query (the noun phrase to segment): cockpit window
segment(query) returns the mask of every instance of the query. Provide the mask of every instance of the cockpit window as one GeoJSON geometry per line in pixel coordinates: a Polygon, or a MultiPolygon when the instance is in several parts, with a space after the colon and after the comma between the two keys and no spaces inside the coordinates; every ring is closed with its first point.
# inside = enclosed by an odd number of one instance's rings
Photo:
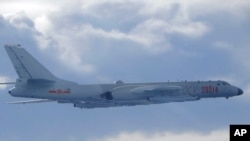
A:
{"type": "Polygon", "coordinates": [[[227,85],[231,85],[227,82],[223,81],[218,81],[217,85],[219,86],[222,85],[226,86],[227,85]]]}

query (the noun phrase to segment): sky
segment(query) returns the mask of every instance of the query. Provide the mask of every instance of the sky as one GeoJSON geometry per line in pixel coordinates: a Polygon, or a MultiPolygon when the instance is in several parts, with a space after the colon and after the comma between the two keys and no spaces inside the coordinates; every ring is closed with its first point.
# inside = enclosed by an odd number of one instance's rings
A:
{"type": "Polygon", "coordinates": [[[250,114],[249,110],[250,104],[250,63],[249,59],[250,45],[250,0],[205,0],[201,1],[197,0],[184,1],[180,0],[157,1],[149,0],[88,0],[84,1],[72,0],[51,1],[47,0],[28,1],[24,0],[0,0],[0,47],[0,82],[14,82],[17,76],[3,47],[6,44],[20,44],[27,50],[54,74],[61,78],[77,82],[81,84],[91,84],[112,83],[117,80],[121,80],[125,82],[152,82],[212,80],[224,80],[244,90],[244,95],[227,99],[223,98],[203,99],[194,102],[172,103],[144,106],[110,108],[86,109],[74,108],[72,104],[45,103],[18,105],[11,105],[5,103],[24,99],[11,97],[7,92],[12,86],[0,85],[0,141],[45,141],[59,140],[64,141],[96,141],[100,140],[109,141],[166,141],[179,141],[183,140],[190,141],[229,141],[229,124],[250,124],[250,114]]]}

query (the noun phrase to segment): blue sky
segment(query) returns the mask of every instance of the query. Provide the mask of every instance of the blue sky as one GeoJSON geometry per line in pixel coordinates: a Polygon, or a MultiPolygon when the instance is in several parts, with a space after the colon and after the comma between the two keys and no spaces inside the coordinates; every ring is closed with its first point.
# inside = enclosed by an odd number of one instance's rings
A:
{"type": "MultiPolygon", "coordinates": [[[[24,47],[53,73],[59,77],[84,84],[111,83],[119,79],[125,82],[156,82],[190,80],[224,80],[243,89],[245,93],[241,96],[228,99],[204,99],[195,102],[173,103],[157,105],[100,109],[82,110],[74,107],[70,104],[45,103],[21,105],[10,105],[5,102],[20,100],[21,99],[11,97],[7,92],[12,86],[0,86],[0,141],[8,140],[13,141],[45,140],[78,141],[95,141],[99,140],[110,141],[147,141],[151,140],[162,141],[167,139],[173,141],[186,140],[195,141],[206,140],[211,141],[216,140],[227,141],[229,137],[228,132],[229,124],[250,124],[250,114],[249,110],[250,104],[250,63],[249,59],[250,45],[250,2],[246,0],[237,1],[233,0],[224,1],[216,0],[165,1],[141,0],[136,1],[114,0],[69,1],[65,0],[52,2],[45,0],[39,0],[31,2],[26,0],[11,0],[9,1],[0,1],[0,45],[20,43],[24,47]]],[[[11,64],[3,47],[0,50],[0,82],[14,81],[17,76],[11,64]]]]}

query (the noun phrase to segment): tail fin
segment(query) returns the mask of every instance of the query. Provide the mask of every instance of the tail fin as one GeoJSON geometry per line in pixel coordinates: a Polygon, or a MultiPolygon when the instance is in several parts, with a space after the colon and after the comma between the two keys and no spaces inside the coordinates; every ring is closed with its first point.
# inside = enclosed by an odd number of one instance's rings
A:
{"type": "Polygon", "coordinates": [[[42,65],[31,55],[23,48],[18,45],[5,45],[5,48],[12,63],[20,79],[42,79],[53,80],[57,80],[57,78],[42,65]]]}

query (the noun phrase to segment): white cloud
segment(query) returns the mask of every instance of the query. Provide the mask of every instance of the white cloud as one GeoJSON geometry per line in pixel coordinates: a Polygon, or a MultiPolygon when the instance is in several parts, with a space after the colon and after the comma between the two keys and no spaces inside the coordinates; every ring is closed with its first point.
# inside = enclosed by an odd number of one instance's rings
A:
{"type": "Polygon", "coordinates": [[[202,0],[204,1],[196,0],[191,0],[187,1],[179,0],[167,0],[169,1],[160,0],[156,1],[152,0],[148,0],[146,1],[142,0],[141,2],[145,5],[140,9],[140,13],[146,15],[157,16],[161,15],[162,16],[169,17],[169,13],[176,12],[178,13],[178,8],[179,10],[179,15],[186,17],[193,18],[206,15],[222,13],[226,13],[231,16],[232,16],[238,20],[245,20],[248,16],[248,12],[250,8],[250,1],[248,0],[234,1],[236,0],[227,0],[227,2],[226,2],[222,0],[202,0]]]}
{"type": "Polygon", "coordinates": [[[48,14],[49,12],[57,10],[55,5],[61,4],[54,1],[44,1],[40,0],[36,1],[20,0],[13,0],[11,1],[1,1],[0,9],[0,13],[1,13],[4,15],[14,14],[19,12],[22,11],[23,11],[33,18],[35,18],[43,13],[44,15],[44,13],[48,14]]]}
{"type": "Polygon", "coordinates": [[[164,40],[164,34],[179,34],[184,36],[188,38],[191,37],[200,37],[205,34],[208,30],[208,28],[204,23],[198,22],[186,21],[182,21],[175,19],[174,19],[170,21],[165,21],[161,19],[148,19],[142,23],[138,24],[136,28],[131,31],[136,32],[142,33],[138,35],[143,37],[143,35],[151,34],[147,40],[157,41],[157,39],[161,41],[162,42],[161,40],[164,40]],[[150,37],[154,37],[154,36],[156,37],[151,39],[150,37]]]}
{"type": "MultiPolygon", "coordinates": [[[[239,76],[241,76],[240,79],[249,79],[246,77],[245,76],[249,74],[250,68],[250,62],[246,60],[249,60],[250,58],[249,57],[250,47],[249,49],[250,42],[244,40],[247,40],[243,38],[245,38],[244,36],[240,43],[236,43],[232,41],[217,41],[213,43],[212,42],[212,47],[213,46],[222,51],[225,53],[228,53],[230,56],[230,60],[231,58],[232,62],[236,64],[236,67],[240,67],[238,68],[241,69],[242,74],[237,74],[239,78],[239,76]]],[[[246,36],[248,36],[247,34],[246,36]]]]}
{"type": "Polygon", "coordinates": [[[250,4],[249,0],[240,0],[242,1],[229,0],[226,2],[222,0],[205,0],[207,1],[192,0],[192,2],[184,2],[187,7],[189,11],[192,16],[198,16],[212,14],[225,13],[228,15],[233,17],[238,20],[244,20],[247,18],[249,9],[250,8],[250,4]]]}
{"type": "Polygon", "coordinates": [[[19,12],[17,13],[5,16],[5,18],[8,22],[9,20],[9,23],[17,28],[21,28],[19,29],[23,28],[32,29],[34,28],[34,24],[32,20],[29,18],[27,16],[25,12],[19,12]]]}
{"type": "MultiPolygon", "coordinates": [[[[93,64],[87,60],[94,60],[87,54],[92,54],[88,51],[94,51],[90,48],[96,48],[97,46],[101,46],[112,51],[112,48],[126,48],[136,50],[131,52],[137,52],[138,50],[143,53],[163,53],[172,49],[172,44],[170,39],[172,35],[182,36],[188,38],[195,39],[204,36],[209,31],[209,27],[204,23],[200,21],[194,21],[189,18],[188,14],[183,14],[182,9],[177,9],[177,13],[171,13],[169,19],[165,19],[164,17],[153,16],[153,17],[146,13],[142,14],[141,10],[147,5],[148,1],[131,2],[123,1],[91,1],[93,2],[61,3],[57,8],[58,10],[46,15],[46,14],[36,18],[34,23],[37,30],[41,32],[43,36],[39,36],[36,38],[41,48],[45,48],[53,46],[59,53],[59,57],[65,64],[69,65],[73,68],[80,68],[77,70],[92,73],[93,73],[98,71],[94,64],[93,64]],[[123,27],[124,26],[132,25],[128,28],[123,27]]],[[[169,9],[176,5],[171,5],[169,9]]],[[[94,56],[98,58],[98,53],[94,56]]],[[[167,5],[164,2],[163,5],[167,5]]],[[[160,3],[158,6],[162,6],[160,3]]]]}
{"type": "Polygon", "coordinates": [[[52,23],[51,22],[48,18],[47,15],[42,15],[38,17],[34,20],[34,22],[36,27],[35,28],[39,31],[43,33],[48,33],[52,27],[52,23]]]}
{"type": "Polygon", "coordinates": [[[231,44],[225,41],[216,41],[216,42],[212,44],[213,46],[219,49],[229,50],[232,49],[232,45],[229,45],[231,44]]]}
{"type": "Polygon", "coordinates": [[[221,130],[216,130],[209,133],[189,132],[191,131],[180,133],[170,132],[168,131],[159,133],[155,133],[151,134],[151,133],[136,132],[132,133],[124,132],[120,133],[117,135],[105,137],[101,139],[90,139],[90,141],[96,141],[100,140],[107,141],[148,141],[164,141],[168,140],[173,141],[184,141],[182,140],[189,141],[216,141],[214,140],[223,141],[228,141],[229,139],[229,133],[228,129],[225,129],[221,130]]]}
{"type": "Polygon", "coordinates": [[[57,48],[59,55],[58,55],[61,60],[67,64],[67,66],[71,68],[80,72],[90,73],[94,73],[96,71],[94,66],[90,64],[84,62],[84,61],[81,57],[81,52],[79,52],[79,48],[75,47],[75,48],[68,44],[65,45],[60,43],[60,47],[57,48]],[[66,46],[67,45],[69,46],[66,46]]]}

